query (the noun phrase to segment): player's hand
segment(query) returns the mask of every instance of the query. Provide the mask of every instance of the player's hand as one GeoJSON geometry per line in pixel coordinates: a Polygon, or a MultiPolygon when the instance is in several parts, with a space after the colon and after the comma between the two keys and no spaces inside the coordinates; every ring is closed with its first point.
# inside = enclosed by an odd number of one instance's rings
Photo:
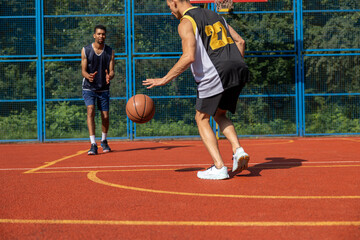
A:
{"type": "Polygon", "coordinates": [[[148,87],[146,88],[149,89],[150,89],[156,86],[162,86],[169,82],[164,78],[157,78],[155,79],[147,79],[143,81],[143,85],[148,87]]]}
{"type": "Polygon", "coordinates": [[[108,71],[109,70],[105,69],[106,77],[106,83],[109,84],[111,79],[109,73],[108,75],[108,71]]]}
{"type": "Polygon", "coordinates": [[[97,70],[96,72],[92,73],[89,74],[89,76],[88,80],[91,82],[93,82],[96,74],[97,74],[97,70]]]}

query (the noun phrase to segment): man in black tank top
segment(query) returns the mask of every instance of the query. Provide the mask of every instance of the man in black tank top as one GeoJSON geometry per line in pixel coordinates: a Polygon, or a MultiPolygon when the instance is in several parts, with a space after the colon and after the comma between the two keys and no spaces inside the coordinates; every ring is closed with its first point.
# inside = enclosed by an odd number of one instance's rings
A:
{"type": "Polygon", "coordinates": [[[190,66],[197,85],[196,113],[195,117],[202,140],[215,164],[207,170],[198,172],[197,176],[202,179],[212,179],[216,180],[229,178],[229,174],[220,154],[216,137],[209,123],[210,117],[212,115],[223,133],[231,144],[233,152],[232,172],[246,170],[248,166],[249,156],[240,145],[234,126],[230,119],[226,115],[227,111],[234,113],[240,92],[249,78],[249,71],[247,66],[244,61],[245,43],[241,37],[231,26],[226,23],[225,19],[218,14],[207,9],[198,8],[191,5],[189,0],[166,0],[168,6],[175,17],[181,21],[178,27],[178,31],[182,41],[183,54],[179,60],[167,74],[163,78],[147,79],[142,83],[149,88],[165,85],[174,79],[190,66]]]}
{"type": "Polygon", "coordinates": [[[107,135],[109,127],[109,107],[110,97],[109,92],[110,82],[114,77],[114,67],[115,63],[114,56],[114,51],[109,46],[105,45],[106,33],[106,28],[101,25],[97,25],[94,29],[94,43],[88,45],[83,48],[81,54],[81,66],[83,79],[82,88],[82,92],[85,103],[87,107],[87,123],[90,137],[91,145],[88,155],[95,155],[98,153],[97,146],[95,139],[95,123],[94,119],[95,115],[95,103],[101,112],[102,124],[102,131],[101,146],[104,152],[109,152],[111,150],[107,142],[107,135]]]}

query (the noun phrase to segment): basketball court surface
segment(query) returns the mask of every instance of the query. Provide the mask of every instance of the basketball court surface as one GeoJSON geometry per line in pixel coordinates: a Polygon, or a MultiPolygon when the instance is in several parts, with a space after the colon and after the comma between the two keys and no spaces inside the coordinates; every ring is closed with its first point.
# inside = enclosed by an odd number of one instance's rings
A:
{"type": "MultiPolygon", "coordinates": [[[[360,239],[360,137],[338,137],[333,138],[288,138],[266,139],[241,139],[241,144],[251,157],[249,169],[237,174],[230,174],[229,180],[201,180],[196,177],[196,172],[210,167],[212,161],[201,141],[196,140],[126,141],[108,141],[114,152],[102,154],[101,147],[97,156],[87,156],[89,142],[29,144],[0,144],[0,185],[0,239],[348,239],[360,239]]],[[[231,169],[231,148],[227,140],[220,140],[219,146],[226,165],[231,169]]]]}

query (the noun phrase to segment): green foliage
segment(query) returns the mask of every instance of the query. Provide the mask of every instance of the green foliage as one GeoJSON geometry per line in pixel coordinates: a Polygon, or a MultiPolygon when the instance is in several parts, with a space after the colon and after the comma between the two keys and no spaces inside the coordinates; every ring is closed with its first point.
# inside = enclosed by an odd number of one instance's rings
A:
{"type": "Polygon", "coordinates": [[[360,133],[360,111],[358,106],[359,98],[349,97],[342,99],[337,99],[321,97],[314,97],[314,99],[307,104],[309,105],[306,116],[306,133],[360,133]],[[348,102],[348,104],[344,104],[344,102],[348,102]]]}
{"type": "Polygon", "coordinates": [[[26,139],[37,139],[37,110],[26,110],[24,107],[20,110],[13,110],[9,112],[9,116],[0,116],[0,140],[26,139]]]}
{"type": "Polygon", "coordinates": [[[350,93],[360,93],[360,71],[359,56],[329,56],[327,57],[305,57],[305,88],[305,93],[343,93],[345,92],[350,93]]]}
{"type": "Polygon", "coordinates": [[[81,17],[67,18],[63,17],[59,18],[52,18],[46,19],[46,23],[45,28],[48,29],[45,33],[44,44],[44,48],[45,54],[80,54],[83,47],[93,42],[93,30],[96,25],[101,24],[105,25],[107,29],[107,33],[106,44],[112,47],[115,53],[125,53],[125,29],[124,25],[125,21],[125,17],[122,16],[106,17],[95,16],[97,17],[81,17]]]}
{"type": "Polygon", "coordinates": [[[86,108],[84,105],[80,106],[72,105],[68,102],[60,102],[58,103],[48,103],[46,106],[46,117],[45,121],[46,133],[46,138],[68,138],[83,137],[88,136],[87,130],[86,117],[86,108]]]}
{"type": "Polygon", "coordinates": [[[146,0],[134,0],[134,5],[135,7],[134,12],[137,13],[169,13],[169,8],[167,7],[166,0],[154,0],[150,1],[146,0]]]}
{"type": "Polygon", "coordinates": [[[184,136],[199,135],[198,130],[196,124],[188,124],[183,121],[178,121],[174,122],[170,121],[165,124],[161,121],[152,120],[149,122],[141,125],[137,124],[136,133],[137,137],[159,136],[184,136]]]}
{"type": "Polygon", "coordinates": [[[36,99],[36,61],[33,62],[0,62],[0,72],[1,76],[0,81],[0,93],[1,91],[0,99],[36,99]]]}
{"type": "Polygon", "coordinates": [[[142,85],[142,81],[148,78],[154,78],[161,77],[165,76],[171,67],[175,64],[178,58],[174,58],[172,59],[141,59],[135,61],[135,89],[137,94],[139,93],[146,94],[150,96],[177,96],[192,95],[196,95],[196,84],[189,69],[177,78],[170,83],[164,86],[156,88],[147,89],[142,85]]]}
{"type": "Polygon", "coordinates": [[[293,15],[287,14],[263,13],[265,14],[229,15],[225,16],[228,23],[243,37],[246,42],[246,51],[272,51],[291,50],[295,49],[293,19],[293,15]]]}
{"type": "Polygon", "coordinates": [[[359,1],[347,0],[340,0],[342,1],[336,0],[304,0],[303,3],[304,9],[309,10],[315,10],[340,9],[344,10],[353,9],[359,9],[360,7],[360,3],[359,1]]]}
{"type": "MultiPolygon", "coordinates": [[[[52,103],[48,103],[46,109],[46,138],[50,139],[54,138],[58,139],[65,138],[88,138],[89,136],[87,125],[87,119],[86,106],[82,101],[76,104],[72,104],[69,102],[63,101],[65,102],[52,103]]],[[[115,102],[112,102],[110,106],[110,120],[109,137],[125,137],[127,128],[126,123],[126,119],[123,114],[119,111],[119,107],[124,109],[124,103],[117,106],[115,102]]],[[[102,132],[101,125],[102,125],[100,112],[96,111],[95,121],[96,129],[96,136],[100,137],[102,132]]]]}
{"type": "Polygon", "coordinates": [[[296,134],[296,124],[292,122],[289,120],[278,119],[274,119],[268,123],[259,123],[261,122],[249,123],[247,124],[243,122],[234,122],[234,124],[236,131],[238,135],[268,135],[289,134],[296,134]]]}
{"type": "Polygon", "coordinates": [[[43,0],[44,4],[44,11],[45,15],[81,14],[120,14],[118,13],[124,14],[125,0],[109,0],[105,1],[89,0],[83,1],[85,0],[43,0]]]}
{"type": "Polygon", "coordinates": [[[179,22],[175,17],[167,15],[161,15],[159,16],[153,16],[150,22],[146,20],[148,20],[150,16],[135,16],[135,20],[137,24],[135,24],[135,36],[136,40],[135,45],[135,51],[140,53],[145,52],[181,52],[181,40],[178,34],[177,29],[179,22]],[[166,39],[166,41],[163,40],[166,39]]]}
{"type": "Polygon", "coordinates": [[[314,49],[355,49],[360,47],[360,43],[357,40],[360,33],[360,15],[356,12],[344,12],[338,13],[318,13],[306,14],[304,17],[304,44],[305,48],[314,49]]]}
{"type": "MultiPolygon", "coordinates": [[[[68,61],[64,60],[62,61],[51,61],[45,62],[45,91],[46,99],[55,99],[78,98],[82,98],[82,87],[81,64],[80,60],[76,61],[68,61]]],[[[126,69],[125,60],[115,60],[115,78],[111,81],[111,85],[110,89],[111,97],[126,97],[126,69]]]]}
{"type": "Polygon", "coordinates": [[[261,97],[252,99],[248,98],[239,100],[237,110],[235,114],[229,114],[230,118],[233,122],[238,135],[264,135],[287,134],[296,134],[296,123],[295,116],[290,112],[294,107],[294,98],[259,98],[261,97]]]}
{"type": "Polygon", "coordinates": [[[250,82],[246,86],[242,93],[243,94],[252,94],[250,95],[264,94],[268,95],[273,94],[284,94],[289,95],[295,93],[295,59],[291,57],[286,58],[282,57],[267,57],[257,58],[246,58],[246,61],[249,67],[251,74],[250,82]]]}
{"type": "Polygon", "coordinates": [[[34,15],[35,13],[35,1],[21,0],[14,0],[10,1],[2,1],[1,4],[0,12],[0,16],[21,16],[34,15]]]}

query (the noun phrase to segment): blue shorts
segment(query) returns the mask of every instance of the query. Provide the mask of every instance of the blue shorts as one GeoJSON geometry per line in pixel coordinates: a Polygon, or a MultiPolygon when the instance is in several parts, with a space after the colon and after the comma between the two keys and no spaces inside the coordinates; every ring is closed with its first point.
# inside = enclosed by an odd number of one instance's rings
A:
{"type": "Polygon", "coordinates": [[[82,93],[86,106],[95,105],[95,102],[97,102],[98,109],[101,111],[109,111],[110,95],[109,91],[95,92],[96,91],[87,90],[83,90],[82,93]]]}

